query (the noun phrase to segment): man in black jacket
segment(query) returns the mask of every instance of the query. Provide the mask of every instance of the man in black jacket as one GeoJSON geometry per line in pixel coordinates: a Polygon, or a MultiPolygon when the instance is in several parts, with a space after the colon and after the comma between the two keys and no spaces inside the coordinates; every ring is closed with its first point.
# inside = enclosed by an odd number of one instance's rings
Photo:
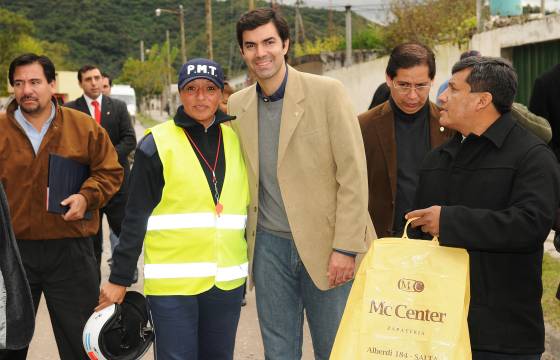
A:
{"type": "MultiPolygon", "coordinates": [[[[558,100],[560,99],[560,64],[556,64],[555,66],[543,74],[535,80],[529,106],[530,111],[547,119],[551,126],[553,134],[550,145],[560,162],[560,104],[558,100]]],[[[560,223],[556,223],[556,232],[554,240],[555,244],[560,252],[560,232],[557,227],[560,227],[560,223]]],[[[560,283],[555,297],[560,300],[560,283]]]]}
{"type": "Polygon", "coordinates": [[[543,74],[535,80],[529,106],[529,110],[534,113],[547,119],[551,126],[553,135],[550,145],[558,158],[560,159],[560,102],[558,101],[560,98],[560,64],[558,64],[543,74]]]}
{"type": "MultiPolygon", "coordinates": [[[[124,170],[124,177],[122,185],[119,191],[100,212],[105,213],[110,227],[118,238],[120,234],[121,224],[124,217],[124,210],[127,199],[127,188],[130,169],[128,155],[136,148],[136,137],[125,102],[102,95],[102,76],[100,70],[92,65],[84,65],[78,72],[78,79],[80,86],[84,91],[84,95],[73,101],[66,103],[65,106],[84,112],[96,120],[107,132],[117,152],[119,161],[124,170]]],[[[100,266],[102,250],[102,231],[101,222],[98,234],[94,241],[94,248],[98,265],[100,266]]]]}
{"type": "Polygon", "coordinates": [[[554,154],[542,141],[515,122],[510,113],[517,86],[517,76],[511,64],[500,58],[470,57],[455,64],[448,89],[439,97],[442,102],[441,125],[457,130],[456,135],[448,142],[427,155],[421,167],[416,203],[418,209],[407,214],[408,219],[419,217],[412,223],[424,232],[439,236],[440,244],[468,249],[470,257],[470,275],[471,299],[468,320],[474,360],[499,359],[534,360],[540,358],[544,348],[544,323],[541,305],[543,244],[552,226],[555,210],[560,200],[560,175],[554,154]]]}
{"type": "Polygon", "coordinates": [[[11,223],[8,201],[2,184],[0,181],[0,318],[2,322],[0,329],[0,359],[7,359],[16,355],[2,349],[17,350],[26,348],[31,341],[35,325],[35,314],[33,301],[29,285],[11,223]]]}

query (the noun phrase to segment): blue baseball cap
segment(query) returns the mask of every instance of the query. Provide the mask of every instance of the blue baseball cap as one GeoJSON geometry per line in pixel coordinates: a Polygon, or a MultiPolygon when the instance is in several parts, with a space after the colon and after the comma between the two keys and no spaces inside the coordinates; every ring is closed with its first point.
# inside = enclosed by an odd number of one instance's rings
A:
{"type": "Polygon", "coordinates": [[[181,68],[178,79],[178,87],[180,91],[187,83],[197,79],[203,78],[211,81],[223,90],[224,86],[224,75],[221,66],[217,63],[211,60],[203,58],[195,58],[186,62],[181,68]]]}

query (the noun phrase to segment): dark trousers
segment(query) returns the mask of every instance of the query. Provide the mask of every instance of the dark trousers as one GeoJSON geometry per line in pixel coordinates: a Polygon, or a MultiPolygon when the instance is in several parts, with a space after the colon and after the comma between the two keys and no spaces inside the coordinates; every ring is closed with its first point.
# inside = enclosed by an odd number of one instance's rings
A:
{"type": "Polygon", "coordinates": [[[193,296],[151,296],[147,297],[155,332],[155,351],[157,360],[228,360],[233,359],[236,332],[240,314],[243,286],[229,291],[224,291],[214,287],[203,293],[193,296]]]}
{"type": "Polygon", "coordinates": [[[527,355],[498,353],[481,351],[472,351],[472,359],[475,360],[541,360],[541,354],[537,354],[527,355]]]}
{"type": "Polygon", "coordinates": [[[115,194],[107,204],[107,205],[99,210],[99,215],[100,219],[99,224],[99,230],[96,236],[93,237],[93,245],[98,271],[99,279],[101,279],[101,270],[100,270],[103,247],[103,241],[102,218],[104,213],[107,217],[107,220],[110,227],[118,238],[120,235],[122,222],[124,218],[127,198],[126,187],[122,186],[120,190],[115,194]]]}
{"type": "MultiPolygon", "coordinates": [[[[99,292],[97,273],[91,238],[73,238],[49,240],[18,240],[18,245],[32,294],[35,309],[36,313],[42,293],[45,297],[59,353],[60,359],[65,360],[87,359],[82,344],[82,334],[85,323],[93,312],[98,300],[99,292]]],[[[26,359],[28,348],[15,351],[0,351],[0,359],[26,359]]]]}

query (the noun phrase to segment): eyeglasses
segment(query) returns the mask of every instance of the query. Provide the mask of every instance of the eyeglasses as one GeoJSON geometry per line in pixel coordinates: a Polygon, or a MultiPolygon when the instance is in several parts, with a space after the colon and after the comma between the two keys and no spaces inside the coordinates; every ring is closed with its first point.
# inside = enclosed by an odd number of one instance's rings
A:
{"type": "Polygon", "coordinates": [[[418,93],[423,93],[427,91],[431,88],[432,83],[431,82],[427,84],[419,85],[414,85],[409,83],[401,82],[395,82],[393,79],[392,83],[394,88],[401,94],[409,94],[413,89],[418,93]]]}

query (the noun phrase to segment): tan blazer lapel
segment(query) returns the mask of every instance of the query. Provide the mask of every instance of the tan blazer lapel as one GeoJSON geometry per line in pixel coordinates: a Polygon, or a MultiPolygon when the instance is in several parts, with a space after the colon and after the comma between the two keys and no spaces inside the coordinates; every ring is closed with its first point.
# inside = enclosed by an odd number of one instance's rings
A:
{"type": "Polygon", "coordinates": [[[243,99],[243,106],[238,118],[243,118],[244,120],[239,122],[238,126],[245,135],[243,138],[246,155],[246,159],[249,163],[253,173],[258,176],[259,172],[258,140],[258,105],[257,96],[255,88],[255,85],[252,85],[253,90],[248,90],[246,99],[243,99]]]}
{"type": "Polygon", "coordinates": [[[304,93],[300,84],[300,80],[298,72],[293,70],[289,65],[288,68],[288,78],[285,91],[281,120],[278,150],[278,167],[282,161],[291,138],[304,112],[303,104],[301,104],[305,97],[304,93]]]}
{"type": "Polygon", "coordinates": [[[377,135],[382,148],[388,172],[392,196],[393,201],[396,195],[397,169],[397,157],[395,133],[393,112],[388,101],[384,105],[383,111],[384,113],[382,118],[376,123],[377,131],[377,135]]]}

